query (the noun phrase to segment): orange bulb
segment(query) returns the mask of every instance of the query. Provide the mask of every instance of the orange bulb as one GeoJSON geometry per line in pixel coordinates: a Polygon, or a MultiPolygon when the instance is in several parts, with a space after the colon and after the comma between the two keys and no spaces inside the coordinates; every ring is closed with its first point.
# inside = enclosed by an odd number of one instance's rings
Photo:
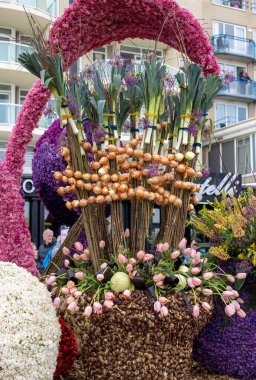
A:
{"type": "Polygon", "coordinates": [[[83,189],[84,185],[85,185],[83,181],[81,180],[77,180],[76,182],[76,186],[81,189],[83,189]]]}
{"type": "Polygon", "coordinates": [[[92,162],[91,165],[92,169],[95,170],[99,169],[100,167],[100,163],[98,162],[92,162]]]}
{"type": "Polygon", "coordinates": [[[109,146],[108,144],[107,150],[110,152],[116,152],[117,148],[115,145],[110,144],[109,146]]]}
{"type": "Polygon", "coordinates": [[[128,190],[128,197],[129,199],[133,199],[135,196],[135,190],[131,188],[128,190]]]}
{"type": "Polygon", "coordinates": [[[98,186],[96,186],[93,188],[93,192],[96,194],[101,194],[102,193],[102,189],[98,186]]]}
{"type": "Polygon", "coordinates": [[[124,154],[126,150],[124,149],[126,148],[120,147],[118,148],[117,149],[117,153],[120,154],[124,154]]]}
{"type": "Polygon", "coordinates": [[[181,207],[182,205],[182,200],[178,198],[176,198],[174,202],[174,206],[177,207],[181,207]]]}
{"type": "Polygon", "coordinates": [[[87,181],[89,181],[91,177],[91,174],[89,173],[84,173],[83,175],[82,173],[82,178],[87,181]]]}
{"type": "Polygon", "coordinates": [[[169,163],[169,159],[167,157],[163,156],[161,156],[160,159],[161,164],[164,165],[168,165],[169,163]]]}
{"type": "Polygon", "coordinates": [[[152,155],[149,153],[145,153],[143,156],[144,161],[147,162],[151,160],[152,159],[152,155]]]}
{"type": "Polygon", "coordinates": [[[110,160],[114,160],[116,157],[116,153],[114,152],[109,152],[108,157],[110,160]]]}
{"type": "Polygon", "coordinates": [[[64,195],[65,193],[66,192],[64,187],[60,187],[59,189],[58,187],[57,193],[60,195],[64,195]]]}
{"type": "Polygon", "coordinates": [[[88,204],[94,204],[96,201],[96,197],[94,196],[90,196],[87,200],[88,204]]]}
{"type": "Polygon", "coordinates": [[[185,173],[186,169],[186,166],[183,164],[179,164],[176,169],[179,173],[185,173]]]}
{"type": "Polygon", "coordinates": [[[73,170],[69,169],[65,169],[63,173],[66,177],[71,178],[69,177],[73,177],[74,173],[73,170]]]}
{"type": "Polygon", "coordinates": [[[179,165],[177,161],[173,160],[170,162],[171,167],[176,168],[177,168],[178,164],[179,165]]]}
{"type": "Polygon", "coordinates": [[[58,171],[54,173],[54,178],[57,180],[61,180],[62,178],[62,173],[59,171],[58,171]]]}
{"type": "Polygon", "coordinates": [[[69,201],[68,200],[65,204],[65,205],[68,209],[72,209],[72,203],[69,201]]]}
{"type": "Polygon", "coordinates": [[[96,202],[97,204],[101,204],[104,203],[105,199],[106,198],[102,195],[98,195],[96,198],[96,202]]]}
{"type": "Polygon", "coordinates": [[[89,142],[84,142],[82,145],[85,151],[91,151],[92,146],[91,145],[89,142]]]}
{"type": "Polygon", "coordinates": [[[66,176],[62,176],[62,182],[64,183],[68,183],[68,178],[66,176]]]}
{"type": "Polygon", "coordinates": [[[92,182],[98,182],[99,180],[99,175],[97,174],[92,174],[91,177],[92,182]]]}
{"type": "Polygon", "coordinates": [[[85,184],[84,185],[84,189],[88,191],[91,191],[93,187],[91,183],[87,183],[85,184]]]}
{"type": "Polygon", "coordinates": [[[128,196],[126,192],[124,193],[120,193],[119,195],[121,200],[125,200],[129,197],[128,196]]]}
{"type": "Polygon", "coordinates": [[[112,176],[111,174],[111,181],[116,182],[117,182],[119,178],[117,174],[113,174],[112,176]]]}
{"type": "Polygon", "coordinates": [[[79,206],[81,207],[85,207],[87,204],[87,200],[85,199],[81,199],[79,202],[79,206]]]}
{"type": "Polygon", "coordinates": [[[72,203],[72,207],[79,207],[79,200],[74,200],[70,203],[72,203]]]}
{"type": "Polygon", "coordinates": [[[82,178],[82,172],[80,171],[75,171],[74,176],[77,180],[78,179],[82,178]]]}

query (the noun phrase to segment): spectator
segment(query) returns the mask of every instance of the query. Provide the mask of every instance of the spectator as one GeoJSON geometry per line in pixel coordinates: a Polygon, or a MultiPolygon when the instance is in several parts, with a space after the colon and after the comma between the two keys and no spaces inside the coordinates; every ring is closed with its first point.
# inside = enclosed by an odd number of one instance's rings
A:
{"type": "Polygon", "coordinates": [[[39,248],[38,252],[38,256],[37,267],[40,273],[42,273],[45,268],[44,265],[44,261],[48,253],[52,251],[55,246],[57,242],[56,238],[53,237],[53,231],[49,229],[46,229],[43,233],[43,238],[44,242],[43,243],[39,248]]]}
{"type": "Polygon", "coordinates": [[[241,0],[235,0],[231,1],[231,7],[237,8],[241,8],[241,0]]]}
{"type": "Polygon", "coordinates": [[[239,75],[240,87],[241,94],[246,94],[246,86],[249,81],[251,81],[251,79],[248,74],[245,68],[243,68],[239,75]]]}
{"type": "Polygon", "coordinates": [[[31,242],[32,248],[34,252],[34,257],[36,261],[38,258],[38,251],[35,243],[32,242],[32,244],[31,242]]]}

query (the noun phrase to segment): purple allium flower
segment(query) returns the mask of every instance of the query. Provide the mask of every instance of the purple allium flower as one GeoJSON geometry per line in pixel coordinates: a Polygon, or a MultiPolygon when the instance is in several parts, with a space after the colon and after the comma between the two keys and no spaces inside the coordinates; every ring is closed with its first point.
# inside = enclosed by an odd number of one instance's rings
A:
{"type": "Polygon", "coordinates": [[[203,141],[209,140],[209,139],[211,135],[211,131],[210,126],[206,125],[203,125],[202,130],[202,137],[203,141]]]}
{"type": "Polygon", "coordinates": [[[123,125],[122,128],[122,132],[126,133],[130,131],[130,129],[135,127],[134,121],[128,120],[126,120],[123,125]]]}
{"type": "Polygon", "coordinates": [[[92,66],[93,65],[86,65],[84,69],[83,70],[80,75],[81,75],[81,77],[86,79],[88,80],[92,79],[93,75],[94,77],[95,72],[92,66]]]}
{"type": "Polygon", "coordinates": [[[150,127],[150,123],[148,119],[145,117],[141,118],[140,119],[138,125],[139,129],[144,130],[150,127]]]}
{"type": "Polygon", "coordinates": [[[147,173],[148,177],[153,177],[159,175],[159,165],[157,164],[152,164],[148,166],[147,169],[147,173]]]}
{"type": "Polygon", "coordinates": [[[105,136],[105,132],[104,128],[99,127],[95,127],[97,128],[94,128],[93,133],[93,139],[96,143],[100,143],[104,137],[105,136]]]}
{"type": "Polygon", "coordinates": [[[110,59],[108,63],[114,67],[119,68],[123,68],[124,63],[124,59],[120,56],[122,55],[117,54],[111,59],[110,59]]]}
{"type": "Polygon", "coordinates": [[[195,137],[197,136],[198,128],[198,126],[196,124],[192,123],[191,123],[188,128],[188,132],[195,137]]]}
{"type": "Polygon", "coordinates": [[[130,86],[134,86],[137,85],[138,81],[136,76],[134,72],[127,72],[127,73],[124,78],[125,84],[130,86]]]}
{"type": "Polygon", "coordinates": [[[224,86],[228,86],[229,84],[235,80],[235,74],[234,76],[233,72],[229,72],[229,71],[222,70],[221,78],[224,85],[224,86]]]}
{"type": "Polygon", "coordinates": [[[134,72],[134,65],[131,59],[129,58],[124,58],[123,65],[124,69],[125,67],[126,72],[134,72]]]}
{"type": "Polygon", "coordinates": [[[79,111],[77,99],[69,96],[67,96],[67,105],[70,111],[75,119],[79,119],[80,117],[80,113],[79,111]]]}
{"type": "Polygon", "coordinates": [[[55,108],[49,103],[48,103],[43,112],[43,115],[48,118],[51,119],[55,118],[57,116],[55,108]]]}
{"type": "Polygon", "coordinates": [[[171,74],[167,74],[164,79],[164,86],[166,90],[172,90],[174,87],[175,79],[171,74]]]}

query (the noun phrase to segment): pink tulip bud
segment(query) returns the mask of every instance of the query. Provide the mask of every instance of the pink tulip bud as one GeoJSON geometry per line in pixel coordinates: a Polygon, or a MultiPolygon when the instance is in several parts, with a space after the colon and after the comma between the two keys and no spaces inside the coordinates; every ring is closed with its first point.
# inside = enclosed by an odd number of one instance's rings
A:
{"type": "Polygon", "coordinates": [[[130,258],[129,261],[130,264],[135,265],[136,263],[136,259],[134,258],[130,258]]]}
{"type": "Polygon", "coordinates": [[[118,260],[120,264],[125,264],[127,261],[126,257],[122,254],[119,254],[118,256],[118,260]]]}
{"type": "Polygon", "coordinates": [[[160,302],[158,301],[157,300],[154,304],[154,311],[158,313],[161,311],[161,306],[162,306],[160,302]]]}
{"type": "Polygon", "coordinates": [[[188,248],[184,249],[184,253],[183,251],[184,256],[190,256],[192,252],[192,249],[191,248],[188,248]]]}
{"type": "Polygon", "coordinates": [[[80,259],[85,260],[83,261],[88,261],[89,260],[89,256],[83,253],[83,254],[80,255],[80,259]]]}
{"type": "Polygon", "coordinates": [[[78,272],[76,273],[75,274],[75,278],[80,279],[78,280],[83,280],[84,278],[85,277],[83,272],[78,272]]]}
{"type": "Polygon", "coordinates": [[[51,291],[51,293],[52,295],[56,295],[57,291],[57,288],[53,288],[51,291]]]}
{"type": "Polygon", "coordinates": [[[206,302],[202,302],[202,305],[203,309],[209,312],[211,309],[211,308],[210,304],[206,302]]]}
{"type": "Polygon", "coordinates": [[[79,261],[81,259],[80,255],[75,253],[73,256],[73,259],[79,261]]]}
{"type": "Polygon", "coordinates": [[[65,295],[66,295],[70,294],[70,290],[66,287],[62,287],[64,288],[61,288],[61,293],[65,295]]]}
{"type": "Polygon", "coordinates": [[[173,260],[177,259],[180,255],[180,251],[176,250],[178,251],[175,251],[171,253],[171,257],[173,260]]]}
{"type": "Polygon", "coordinates": [[[244,302],[241,298],[237,298],[237,302],[239,302],[239,304],[244,304],[244,302]]]}
{"type": "Polygon", "coordinates": [[[203,279],[207,281],[208,280],[210,280],[214,275],[214,273],[212,272],[205,272],[203,275],[203,279]]]}
{"type": "Polygon", "coordinates": [[[163,244],[163,252],[167,252],[169,249],[169,245],[167,242],[163,244]]]}
{"type": "Polygon", "coordinates": [[[126,269],[128,272],[132,272],[133,270],[133,265],[132,264],[128,264],[126,267],[126,269]]]}
{"type": "Polygon", "coordinates": [[[234,291],[233,290],[232,286],[228,286],[230,285],[226,286],[226,290],[230,291],[234,291]]]}
{"type": "Polygon", "coordinates": [[[159,301],[161,304],[161,305],[165,305],[170,301],[165,297],[161,297],[160,296],[159,301]]]}
{"type": "Polygon", "coordinates": [[[198,264],[200,262],[201,258],[201,253],[194,250],[195,254],[194,252],[194,257],[193,258],[196,264],[197,263],[198,264]]]}
{"type": "Polygon", "coordinates": [[[114,302],[111,300],[105,300],[104,302],[104,306],[109,309],[112,309],[114,305],[114,302]]]}
{"type": "Polygon", "coordinates": [[[129,238],[130,236],[130,231],[127,227],[126,230],[124,232],[124,236],[125,238],[129,238]]]}
{"type": "Polygon", "coordinates": [[[195,246],[196,242],[194,239],[191,243],[191,248],[195,250],[198,250],[199,248],[196,244],[195,246]]]}
{"type": "Polygon", "coordinates": [[[192,277],[192,281],[195,286],[200,286],[202,282],[199,278],[196,277],[192,277]]]}
{"type": "Polygon", "coordinates": [[[53,302],[53,304],[56,309],[59,308],[61,301],[59,297],[56,297],[53,302]]]}
{"type": "Polygon", "coordinates": [[[62,253],[66,256],[68,256],[70,254],[70,250],[66,247],[63,247],[62,249],[62,253]]]}
{"type": "Polygon", "coordinates": [[[169,313],[168,308],[165,306],[161,306],[161,308],[160,313],[162,317],[167,317],[169,313]]]}
{"type": "Polygon", "coordinates": [[[94,302],[93,306],[93,310],[95,314],[102,314],[102,305],[98,302],[94,302]]]}
{"type": "Polygon", "coordinates": [[[189,287],[194,288],[195,288],[195,286],[192,280],[192,278],[188,278],[187,281],[187,282],[189,286],[189,287]]]}
{"type": "Polygon", "coordinates": [[[104,279],[104,275],[102,274],[98,274],[97,277],[98,282],[99,281],[103,281],[104,279]]]}
{"type": "Polygon", "coordinates": [[[232,283],[236,282],[235,281],[235,280],[234,276],[233,276],[229,274],[227,276],[227,280],[232,283]]]}
{"type": "Polygon", "coordinates": [[[146,253],[143,259],[144,262],[153,260],[154,259],[154,255],[152,254],[150,254],[146,253]]]}
{"type": "Polygon", "coordinates": [[[203,289],[202,290],[202,294],[206,296],[210,296],[214,293],[213,292],[211,289],[205,288],[203,289]]]}
{"type": "Polygon", "coordinates": [[[73,294],[77,291],[77,288],[75,287],[71,288],[70,289],[70,294],[74,295],[73,294]]]}
{"type": "Polygon", "coordinates": [[[122,293],[125,298],[130,298],[131,294],[131,291],[127,289],[122,293]]]}
{"type": "Polygon", "coordinates": [[[78,310],[78,306],[76,302],[74,302],[76,301],[72,302],[69,304],[67,309],[72,313],[78,310]]]}
{"type": "Polygon", "coordinates": [[[228,291],[223,291],[222,295],[223,295],[224,298],[228,298],[233,296],[233,291],[226,290],[228,291]]]}
{"type": "Polygon", "coordinates": [[[45,279],[45,283],[48,285],[50,285],[55,282],[56,282],[56,277],[54,276],[50,276],[50,277],[45,279]]]}
{"type": "Polygon", "coordinates": [[[201,272],[201,268],[199,267],[195,267],[191,269],[191,272],[193,275],[197,275],[201,272]]]}
{"type": "Polygon", "coordinates": [[[232,290],[232,298],[234,299],[239,297],[239,293],[235,290],[232,290]]]}
{"type": "Polygon", "coordinates": [[[164,281],[165,277],[162,273],[160,273],[158,274],[153,276],[153,281],[157,283],[157,282],[162,281],[164,281]]]}
{"type": "Polygon", "coordinates": [[[135,271],[129,273],[129,277],[132,279],[135,277],[137,272],[135,271]]]}
{"type": "Polygon", "coordinates": [[[114,300],[115,299],[115,295],[111,292],[107,292],[105,295],[105,300],[114,300]]]}
{"type": "Polygon", "coordinates": [[[99,243],[99,247],[100,249],[104,249],[106,244],[105,245],[105,241],[101,240],[99,243]]]}
{"type": "Polygon", "coordinates": [[[164,285],[163,281],[160,281],[156,283],[156,286],[162,289],[164,289],[164,285]]]}
{"type": "Polygon", "coordinates": [[[108,264],[107,266],[107,263],[104,263],[100,265],[100,269],[104,269],[107,268],[108,264]]]}
{"type": "Polygon", "coordinates": [[[71,296],[69,296],[66,300],[67,304],[69,304],[75,301],[73,297],[71,296]]]}
{"type": "Polygon", "coordinates": [[[193,316],[196,318],[198,318],[200,313],[200,310],[198,305],[194,305],[192,311],[193,316]]]}
{"type": "Polygon", "coordinates": [[[74,297],[78,299],[82,294],[82,292],[81,291],[77,291],[74,293],[74,297]]]}
{"type": "Polygon", "coordinates": [[[178,247],[181,251],[182,250],[186,249],[187,241],[188,240],[184,238],[179,242],[178,247]]]}
{"type": "Polygon", "coordinates": [[[226,315],[230,317],[234,315],[236,312],[234,305],[230,303],[231,304],[226,305],[225,310],[226,315]]]}
{"type": "Polygon", "coordinates": [[[82,252],[84,248],[83,249],[83,245],[79,242],[75,242],[74,245],[75,249],[80,252],[82,252]]]}
{"type": "Polygon", "coordinates": [[[237,311],[237,315],[241,318],[245,318],[246,316],[246,312],[245,314],[244,310],[240,309],[238,310],[237,311]]]}
{"type": "Polygon", "coordinates": [[[65,259],[64,262],[64,266],[67,267],[69,266],[70,262],[69,260],[65,259]]]}
{"type": "Polygon", "coordinates": [[[164,248],[163,249],[163,245],[164,244],[160,243],[158,244],[157,245],[157,251],[161,253],[162,253],[164,248]]]}
{"type": "Polygon", "coordinates": [[[144,256],[145,256],[145,252],[144,251],[140,251],[137,253],[137,257],[139,260],[143,260],[144,256]]]}
{"type": "Polygon", "coordinates": [[[86,318],[90,318],[90,317],[92,313],[92,307],[90,306],[86,306],[84,313],[84,315],[86,318]]]}
{"type": "Polygon", "coordinates": [[[236,311],[240,309],[241,307],[238,301],[236,300],[232,300],[231,302],[234,306],[236,310],[236,311]]]}
{"type": "Polygon", "coordinates": [[[241,279],[239,280],[244,279],[247,277],[247,273],[237,273],[236,277],[238,278],[236,279],[241,279]]]}

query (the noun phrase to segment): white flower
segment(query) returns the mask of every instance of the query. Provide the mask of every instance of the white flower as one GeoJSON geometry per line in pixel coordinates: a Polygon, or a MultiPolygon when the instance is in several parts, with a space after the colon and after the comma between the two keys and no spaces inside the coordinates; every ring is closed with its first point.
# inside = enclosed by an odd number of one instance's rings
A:
{"type": "Polygon", "coordinates": [[[7,380],[52,380],[55,371],[58,353],[58,347],[61,335],[61,331],[51,299],[50,294],[45,287],[39,280],[24,269],[19,267],[12,263],[4,262],[0,262],[0,379],[7,380]]]}

